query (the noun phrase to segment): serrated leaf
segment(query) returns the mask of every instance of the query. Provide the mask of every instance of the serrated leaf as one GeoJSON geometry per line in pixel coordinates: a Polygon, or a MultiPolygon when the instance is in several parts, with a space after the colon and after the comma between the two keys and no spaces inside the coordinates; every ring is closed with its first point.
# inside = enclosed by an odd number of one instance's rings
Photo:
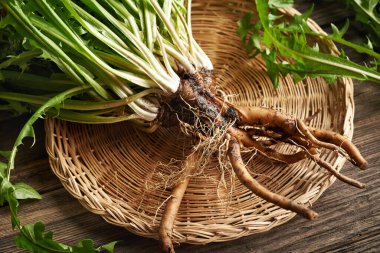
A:
{"type": "Polygon", "coordinates": [[[294,19],[298,20],[297,19],[301,21],[302,19],[305,24],[307,20],[311,15],[314,10],[314,4],[312,4],[311,7],[304,12],[300,15],[296,15],[295,14],[294,19]]]}
{"type": "Polygon", "coordinates": [[[374,45],[379,49],[380,47],[380,15],[379,0],[347,0],[348,5],[350,6],[352,11],[354,11],[356,20],[363,25],[362,28],[368,32],[368,37],[370,37],[374,45]]]}
{"type": "Polygon", "coordinates": [[[273,51],[266,50],[266,53],[262,55],[266,63],[267,71],[268,74],[275,88],[278,88],[279,86],[279,78],[280,70],[276,60],[276,53],[277,52],[273,51]]]}
{"type": "MultiPolygon", "coordinates": [[[[30,125],[25,125],[21,132],[20,133],[22,134],[20,138],[17,138],[16,142],[15,143],[16,147],[17,146],[24,144],[22,143],[23,139],[28,138],[28,137],[33,139],[33,142],[31,146],[33,146],[35,143],[35,135],[34,128],[30,125]]],[[[12,152],[11,155],[12,157],[12,152]]]]}
{"type": "Polygon", "coordinates": [[[66,253],[96,253],[104,251],[112,252],[114,251],[114,247],[117,242],[112,242],[108,244],[95,248],[92,240],[85,239],[79,242],[72,247],[58,242],[53,239],[53,233],[50,231],[45,232],[45,226],[42,222],[38,222],[34,224],[28,224],[22,227],[20,234],[17,235],[16,239],[16,243],[18,247],[29,250],[34,253],[66,253]]]}
{"type": "MultiPolygon", "coordinates": [[[[284,76],[291,74],[296,83],[307,77],[323,77],[329,83],[334,81],[338,76],[344,76],[358,79],[359,80],[370,80],[380,82],[380,74],[369,67],[360,65],[350,61],[344,54],[340,56],[328,53],[320,52],[318,44],[309,45],[310,41],[309,36],[314,36],[320,39],[325,39],[330,44],[332,40],[350,47],[361,53],[366,53],[380,60],[380,55],[362,46],[346,41],[342,37],[349,27],[347,22],[341,30],[333,26],[334,35],[328,35],[312,31],[306,22],[312,11],[312,8],[302,14],[283,20],[277,18],[279,11],[266,1],[260,0],[256,0],[256,5],[261,27],[260,45],[267,50],[261,52],[266,64],[268,74],[276,88],[279,84],[278,74],[284,76]],[[290,59],[291,65],[273,58],[277,56],[282,59],[290,59]],[[271,18],[273,13],[275,18],[271,18]]],[[[246,42],[247,52],[251,51],[253,47],[253,41],[246,42]]],[[[252,33],[254,26],[250,25],[251,29],[246,31],[246,34],[252,33]]]]}
{"type": "Polygon", "coordinates": [[[339,28],[338,28],[333,24],[331,24],[332,29],[333,33],[331,36],[339,38],[342,38],[347,31],[349,27],[350,24],[348,19],[347,19],[343,27],[339,30],[339,28]]]}
{"type": "Polygon", "coordinates": [[[42,198],[40,194],[34,189],[30,186],[24,183],[17,183],[15,184],[14,185],[15,189],[14,192],[15,196],[18,200],[25,199],[40,199],[42,198]]]}
{"type": "Polygon", "coordinates": [[[18,234],[15,238],[16,246],[21,249],[24,249],[34,253],[51,253],[51,251],[49,251],[38,246],[38,245],[31,242],[24,236],[22,234],[18,234]]]}
{"type": "Polygon", "coordinates": [[[98,251],[94,248],[94,244],[92,240],[84,239],[86,240],[83,240],[78,243],[73,247],[73,251],[77,253],[95,253],[98,251]]]}
{"type": "Polygon", "coordinates": [[[99,251],[105,251],[103,250],[110,252],[108,253],[113,253],[116,245],[118,242],[119,241],[116,241],[109,243],[98,248],[99,251]]]}
{"type": "Polygon", "coordinates": [[[248,33],[252,31],[253,26],[252,21],[253,16],[253,12],[249,12],[243,16],[243,18],[238,21],[238,27],[237,32],[241,39],[243,43],[245,43],[247,38],[248,33]]]}
{"type": "Polygon", "coordinates": [[[53,236],[51,232],[45,232],[45,226],[42,222],[38,222],[34,224],[28,224],[21,227],[21,232],[17,237],[19,242],[18,246],[22,248],[30,250],[34,253],[47,252],[51,253],[60,252],[72,252],[71,248],[68,246],[60,243],[53,240],[52,237],[53,236]]]}
{"type": "Polygon", "coordinates": [[[370,39],[370,38],[367,37],[367,42],[368,43],[364,44],[368,49],[373,50],[373,45],[370,39]]]}
{"type": "Polygon", "coordinates": [[[89,89],[88,85],[83,87],[78,87],[70,89],[55,96],[51,98],[44,104],[40,107],[35,112],[24,125],[19,134],[16,140],[12,150],[9,156],[8,169],[11,170],[14,168],[14,163],[16,155],[19,145],[21,145],[24,138],[31,137],[35,140],[35,136],[34,132],[33,125],[37,120],[45,115],[46,111],[51,108],[61,104],[68,98],[89,89]]]}

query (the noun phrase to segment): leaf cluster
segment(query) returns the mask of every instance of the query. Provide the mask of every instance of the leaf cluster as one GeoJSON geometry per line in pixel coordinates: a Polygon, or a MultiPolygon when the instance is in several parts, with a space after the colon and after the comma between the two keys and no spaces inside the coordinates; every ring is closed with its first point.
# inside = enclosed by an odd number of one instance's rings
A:
{"type": "Polygon", "coordinates": [[[375,58],[374,63],[380,61],[380,55],[368,46],[363,46],[347,41],[343,37],[349,26],[348,22],[340,29],[333,25],[332,26],[333,33],[329,35],[321,32],[312,31],[308,23],[308,18],[312,12],[313,8],[302,14],[291,17],[285,17],[281,8],[292,6],[292,1],[273,0],[271,1],[256,0],[256,7],[257,15],[255,18],[253,12],[247,13],[238,23],[238,33],[246,48],[248,54],[252,57],[259,55],[265,60],[268,73],[275,87],[278,87],[280,83],[280,76],[291,75],[296,83],[307,77],[323,77],[330,83],[334,83],[338,77],[349,77],[361,80],[370,80],[376,82],[380,82],[380,75],[376,68],[376,64],[373,66],[364,66],[350,61],[343,51],[338,52],[332,51],[327,51],[326,45],[332,46],[333,41],[352,48],[358,52],[367,54],[375,58]]]}
{"type": "MultiPolygon", "coordinates": [[[[6,164],[0,162],[0,206],[8,203],[11,213],[12,228],[18,227],[20,231],[15,240],[18,247],[34,253],[56,253],[60,252],[77,253],[94,253],[107,251],[112,253],[117,242],[114,242],[95,248],[92,240],[82,240],[72,247],[53,240],[53,233],[50,231],[45,233],[45,225],[39,221],[35,224],[29,224],[22,226],[18,217],[17,218],[17,213],[19,205],[19,200],[24,200],[29,199],[40,200],[41,198],[40,194],[30,186],[24,183],[20,183],[12,184],[4,175],[6,164]]],[[[1,151],[0,154],[4,157],[8,157],[10,152],[5,152],[1,151]]]]}
{"type": "Polygon", "coordinates": [[[40,107],[34,113],[23,127],[20,132],[11,151],[0,151],[0,157],[7,162],[0,162],[0,207],[8,203],[11,215],[11,221],[13,229],[19,228],[20,232],[16,239],[16,244],[21,248],[29,250],[34,253],[67,252],[78,253],[91,252],[100,252],[106,250],[113,253],[113,248],[116,242],[114,242],[98,248],[94,248],[92,240],[84,240],[72,247],[53,241],[52,232],[44,233],[44,224],[39,223],[22,226],[17,215],[19,204],[19,200],[30,199],[41,199],[41,196],[30,186],[24,183],[17,183],[13,184],[10,180],[10,176],[11,172],[14,167],[15,159],[18,147],[23,144],[23,139],[30,137],[35,139],[33,124],[51,108],[59,105],[68,98],[89,88],[90,87],[75,87],[59,94],[50,99],[40,107]]]}
{"type": "Polygon", "coordinates": [[[379,0],[346,0],[347,4],[354,13],[355,13],[356,21],[362,24],[362,28],[368,31],[368,37],[371,42],[375,48],[380,49],[380,4],[379,0]]]}
{"type": "Polygon", "coordinates": [[[45,232],[45,226],[42,222],[38,222],[35,224],[30,224],[26,225],[21,228],[21,233],[16,236],[15,240],[18,247],[29,251],[35,253],[94,253],[103,252],[107,251],[112,253],[117,242],[113,242],[99,247],[95,247],[93,241],[86,239],[79,242],[73,246],[69,246],[58,242],[53,239],[53,232],[51,231],[45,232]]]}

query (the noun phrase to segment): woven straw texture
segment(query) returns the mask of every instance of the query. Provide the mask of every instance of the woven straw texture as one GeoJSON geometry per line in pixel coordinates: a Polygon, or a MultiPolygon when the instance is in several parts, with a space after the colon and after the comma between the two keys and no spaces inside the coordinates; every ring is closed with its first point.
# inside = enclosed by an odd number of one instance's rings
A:
{"type": "MultiPolygon", "coordinates": [[[[139,132],[126,122],[108,125],[84,125],[65,122],[54,119],[46,119],[47,140],[46,147],[50,157],[51,167],[69,193],[79,200],[82,205],[92,212],[100,215],[109,223],[126,228],[133,233],[143,236],[157,238],[157,233],[165,203],[170,195],[170,187],[164,187],[170,178],[182,173],[175,165],[177,160],[182,160],[191,148],[192,141],[175,129],[160,129],[152,134],[139,132]]],[[[196,0],[193,4],[193,34],[214,64],[218,86],[228,95],[231,102],[241,105],[250,105],[272,107],[301,118],[306,118],[320,109],[322,111],[311,121],[310,126],[338,131],[351,139],[353,132],[353,86],[351,79],[340,79],[337,85],[328,86],[322,79],[308,79],[296,85],[291,78],[284,78],[279,89],[274,89],[264,69],[264,62],[260,59],[248,59],[236,32],[236,23],[247,11],[253,9],[249,1],[196,0]]],[[[201,244],[235,239],[244,236],[268,230],[291,219],[295,214],[280,208],[255,196],[239,182],[233,173],[222,173],[215,158],[202,172],[192,177],[179,211],[174,228],[173,240],[178,243],[201,244]]],[[[311,205],[335,180],[330,174],[310,160],[305,160],[290,166],[285,166],[251,153],[243,155],[253,176],[270,190],[304,204],[311,205]]],[[[345,162],[335,152],[323,151],[322,158],[331,163],[336,170],[340,170],[345,162]]],[[[284,153],[293,151],[287,146],[280,146],[276,148],[284,153]]],[[[315,30],[321,30],[314,22],[310,21],[310,26],[315,30]]],[[[288,15],[294,15],[296,10],[283,10],[288,15]]],[[[336,51],[335,45],[329,44],[325,48],[336,51]]]]}

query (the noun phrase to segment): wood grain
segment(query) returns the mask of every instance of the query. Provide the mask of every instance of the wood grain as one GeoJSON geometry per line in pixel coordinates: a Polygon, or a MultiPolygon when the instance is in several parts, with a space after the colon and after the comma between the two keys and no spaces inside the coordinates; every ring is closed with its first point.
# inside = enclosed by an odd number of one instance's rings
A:
{"type": "MultiPolygon", "coordinates": [[[[368,188],[364,190],[357,190],[338,181],[331,186],[315,204],[314,209],[322,216],[316,221],[309,221],[297,216],[288,223],[261,234],[245,237],[234,241],[222,243],[212,243],[204,246],[180,245],[176,251],[180,253],[209,252],[375,252],[380,252],[380,112],[380,86],[367,82],[355,83],[355,101],[356,105],[354,143],[358,146],[368,160],[370,165],[368,170],[361,171],[346,162],[343,173],[368,184],[368,188]]],[[[96,244],[100,244],[115,240],[123,240],[118,246],[116,252],[128,252],[133,253],[158,252],[158,245],[155,240],[143,238],[133,235],[122,229],[108,224],[96,215],[88,212],[73,198],[67,193],[50,170],[44,147],[43,123],[39,122],[36,126],[37,142],[34,148],[30,149],[27,142],[20,150],[16,162],[16,170],[12,178],[15,181],[25,181],[37,189],[43,195],[43,201],[23,203],[19,213],[23,223],[34,222],[41,220],[47,224],[47,228],[55,231],[55,238],[63,242],[72,244],[81,239],[86,238],[94,239],[96,244]]],[[[339,1],[318,1],[313,17],[321,26],[327,28],[330,22],[341,24],[345,18],[345,11],[339,1]]],[[[0,210],[0,252],[8,253],[25,252],[16,248],[13,239],[16,232],[11,229],[8,208],[3,206],[0,210]]],[[[22,122],[26,121],[27,115],[0,123],[0,150],[7,149],[11,146],[17,134],[22,122]]],[[[355,27],[350,29],[349,34],[350,38],[357,39],[362,34],[355,27]]],[[[300,10],[305,10],[311,5],[311,1],[297,1],[300,10]]],[[[361,61],[367,59],[349,50],[348,55],[353,59],[361,61]]]]}

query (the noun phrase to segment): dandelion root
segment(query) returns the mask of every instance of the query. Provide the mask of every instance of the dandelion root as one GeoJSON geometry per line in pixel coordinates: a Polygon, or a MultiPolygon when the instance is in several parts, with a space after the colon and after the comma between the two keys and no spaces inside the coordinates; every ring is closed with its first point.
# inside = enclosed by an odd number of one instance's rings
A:
{"type": "MultiPolygon", "coordinates": [[[[265,200],[285,209],[295,212],[310,220],[318,218],[318,214],[307,207],[273,192],[266,188],[251,176],[246,167],[241,156],[241,145],[269,159],[286,164],[293,164],[306,159],[311,159],[338,179],[346,183],[359,188],[365,188],[365,184],[341,174],[330,164],[320,158],[322,149],[328,149],[334,151],[339,155],[346,157],[355,165],[362,169],[366,168],[368,164],[353,143],[343,136],[328,130],[319,130],[309,126],[310,121],[317,117],[318,112],[303,121],[274,109],[259,107],[247,107],[237,106],[216,96],[211,71],[201,70],[194,74],[184,73],[181,79],[181,83],[178,93],[168,101],[164,101],[160,115],[161,126],[168,127],[179,125],[185,134],[189,134],[202,143],[207,143],[209,139],[221,140],[220,145],[228,140],[226,153],[220,153],[219,148],[214,148],[211,152],[219,152],[218,157],[227,156],[222,167],[229,163],[240,182],[258,196],[265,200]],[[273,146],[281,143],[293,146],[295,151],[289,154],[280,153],[273,146]],[[218,138],[214,136],[217,132],[218,138]]],[[[159,232],[163,252],[174,252],[172,240],[172,232],[176,214],[190,179],[187,177],[173,188],[171,198],[167,201],[159,232]]],[[[196,159],[207,159],[194,154],[186,159],[184,165],[188,174],[193,170],[196,159]]]]}
{"type": "Polygon", "coordinates": [[[273,203],[285,209],[290,210],[299,214],[308,219],[313,220],[317,218],[318,214],[306,207],[296,203],[293,201],[287,198],[272,192],[263,186],[251,176],[244,164],[243,159],[242,161],[240,150],[240,146],[239,142],[235,138],[230,140],[229,154],[229,158],[235,173],[240,181],[244,185],[249,189],[256,195],[264,199],[269,202],[273,203]]]}
{"type": "Polygon", "coordinates": [[[184,166],[186,174],[184,180],[178,183],[173,187],[170,198],[166,203],[166,206],[162,218],[159,229],[159,239],[162,251],[166,253],[174,253],[174,248],[172,240],[172,233],[175,220],[177,214],[182,200],[190,180],[190,176],[196,168],[196,162],[198,158],[198,153],[195,151],[194,153],[190,154],[184,162],[183,166],[184,166]]]}

